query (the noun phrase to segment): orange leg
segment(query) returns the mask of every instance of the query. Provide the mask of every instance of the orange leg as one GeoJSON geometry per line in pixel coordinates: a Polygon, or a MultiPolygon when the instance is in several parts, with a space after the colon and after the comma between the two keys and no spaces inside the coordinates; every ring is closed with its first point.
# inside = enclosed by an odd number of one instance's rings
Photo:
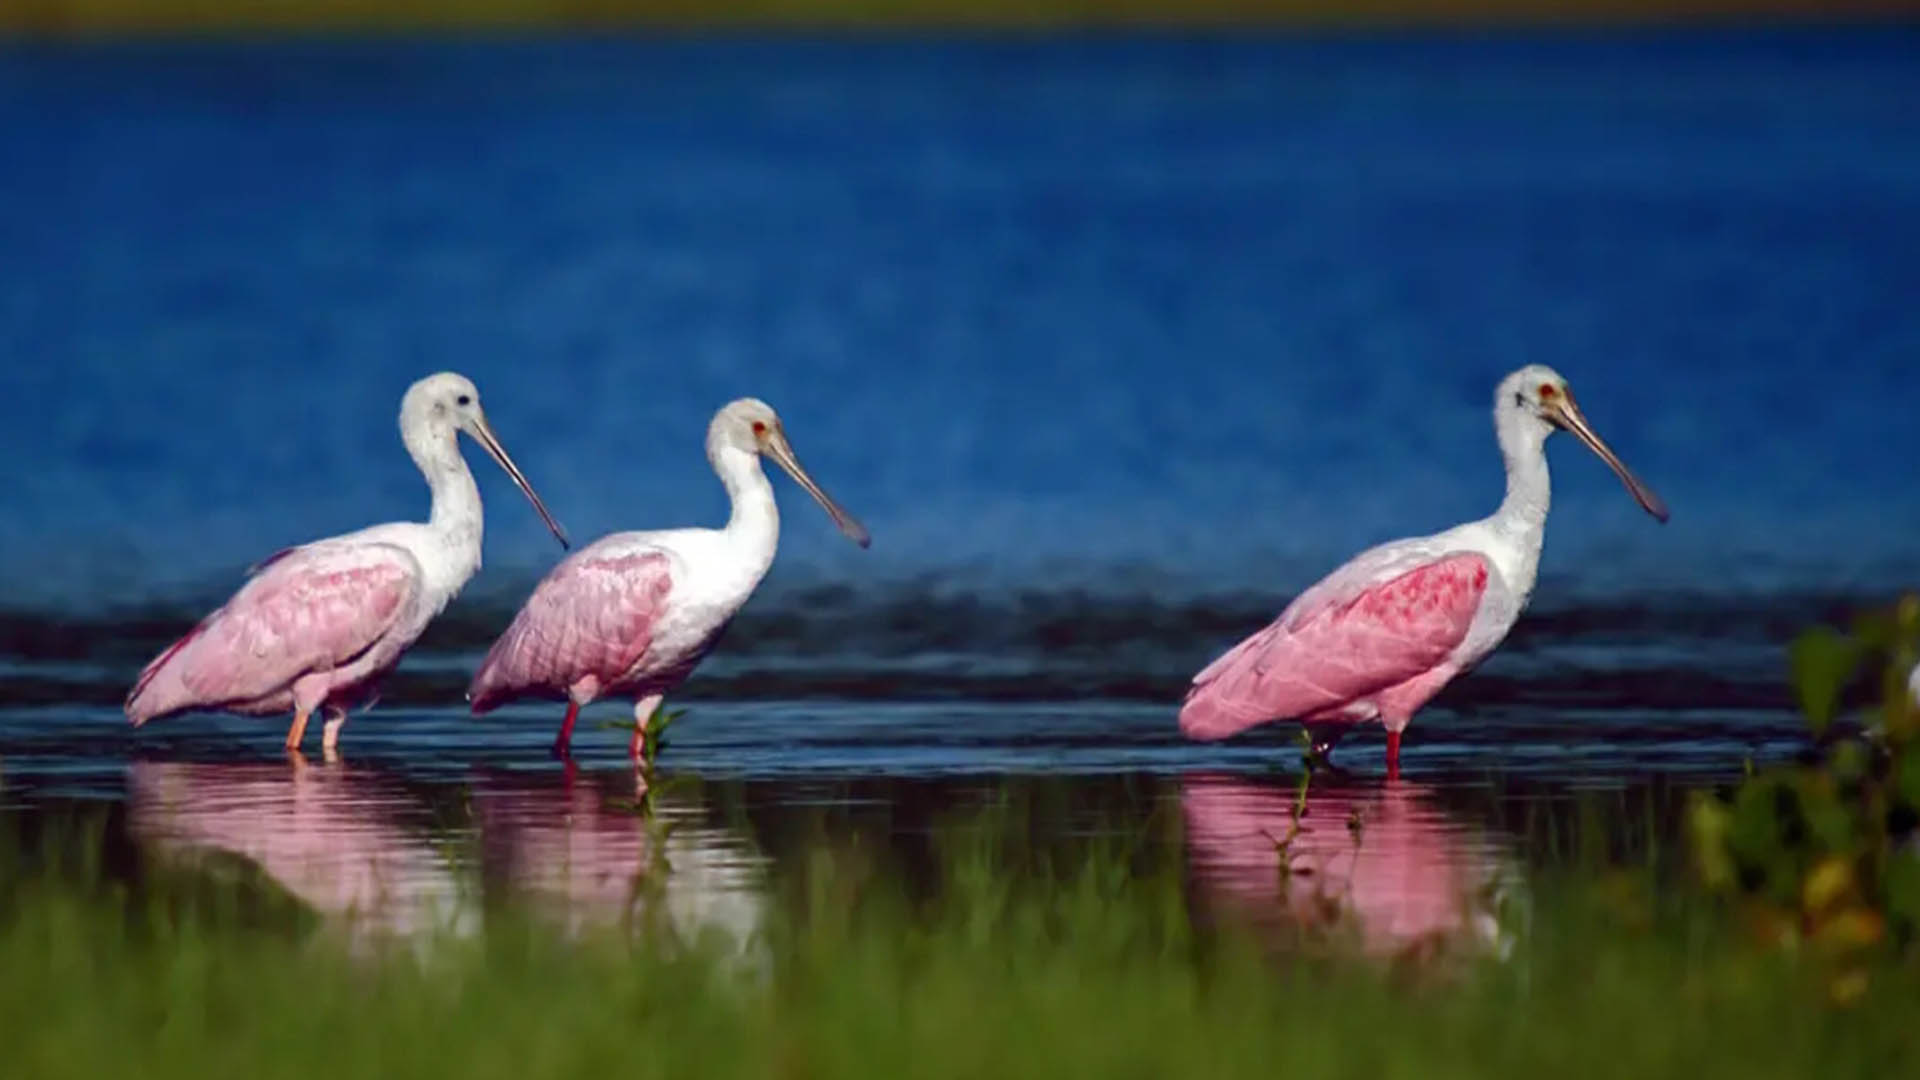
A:
{"type": "Polygon", "coordinates": [[[311,711],[309,707],[297,705],[294,717],[285,740],[285,749],[298,752],[311,711]]]}

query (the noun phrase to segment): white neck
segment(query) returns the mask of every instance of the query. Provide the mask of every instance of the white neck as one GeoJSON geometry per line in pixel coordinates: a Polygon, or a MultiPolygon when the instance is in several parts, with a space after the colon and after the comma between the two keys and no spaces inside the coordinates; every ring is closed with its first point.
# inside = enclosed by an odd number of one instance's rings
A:
{"type": "Polygon", "coordinates": [[[476,482],[457,445],[457,436],[451,428],[424,424],[403,429],[403,441],[427,482],[431,493],[431,509],[428,527],[437,548],[423,567],[435,587],[454,593],[479,570],[483,533],[483,510],[476,482]]]}
{"type": "Polygon", "coordinates": [[[756,582],[771,564],[778,542],[779,514],[771,485],[762,468],[759,455],[727,443],[709,447],[709,457],[730,498],[731,512],[723,533],[743,554],[756,582]]]}
{"type": "Polygon", "coordinates": [[[1505,463],[1507,483],[1505,497],[1496,512],[1484,521],[1497,539],[1510,549],[1515,564],[1508,571],[1509,583],[1522,598],[1530,594],[1535,581],[1550,501],[1550,477],[1543,445],[1552,429],[1543,421],[1518,408],[1501,408],[1496,411],[1496,432],[1505,463]]]}

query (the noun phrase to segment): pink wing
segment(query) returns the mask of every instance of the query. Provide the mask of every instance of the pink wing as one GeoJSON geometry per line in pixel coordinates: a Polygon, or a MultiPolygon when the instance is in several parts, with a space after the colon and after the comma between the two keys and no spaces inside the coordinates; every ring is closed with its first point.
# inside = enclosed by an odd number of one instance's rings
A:
{"type": "Polygon", "coordinates": [[[488,653],[467,689],[473,713],[483,713],[524,692],[560,697],[582,679],[592,675],[603,688],[614,684],[642,660],[673,584],[671,557],[659,549],[600,553],[591,547],[562,562],[539,585],[508,628],[488,653]]]}
{"type": "Polygon", "coordinates": [[[1268,720],[1300,717],[1345,705],[1400,684],[1432,670],[1464,640],[1488,583],[1488,565],[1478,553],[1449,554],[1356,589],[1326,589],[1317,596],[1305,595],[1272,624],[1241,643],[1198,674],[1180,712],[1181,729],[1191,738],[1221,739],[1268,720]]]}
{"type": "Polygon", "coordinates": [[[392,628],[417,589],[418,565],[405,549],[383,543],[319,544],[277,555],[226,603],[148,665],[129,695],[125,711],[135,725],[172,712],[255,700],[288,689],[301,675],[343,667],[375,644],[392,628]]]}

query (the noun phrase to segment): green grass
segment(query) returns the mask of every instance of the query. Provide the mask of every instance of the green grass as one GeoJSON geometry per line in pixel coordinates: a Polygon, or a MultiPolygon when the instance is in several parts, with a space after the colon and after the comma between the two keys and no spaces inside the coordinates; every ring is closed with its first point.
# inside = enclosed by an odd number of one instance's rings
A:
{"type": "Polygon", "coordinates": [[[1012,844],[998,822],[953,830],[932,887],[902,879],[856,849],[826,845],[776,883],[778,914],[754,947],[603,930],[576,940],[497,912],[484,935],[389,949],[350,948],[245,875],[209,879],[204,872],[144,879],[136,891],[86,867],[27,872],[1,858],[0,1039],[7,1077],[396,1076],[490,1078],[602,1075],[785,1077],[1249,1076],[1332,1077],[1607,1076],[1770,1077],[1915,1075],[1920,971],[1891,959],[1871,970],[1870,990],[1844,1008],[1830,1003],[1831,972],[1818,956],[1757,948],[1728,910],[1659,884],[1653,869],[1550,871],[1532,883],[1528,930],[1505,959],[1448,953],[1365,960],[1343,949],[1339,936],[1304,933],[1284,944],[1231,927],[1194,927],[1177,863],[1113,841],[1045,849],[1012,844]]]}

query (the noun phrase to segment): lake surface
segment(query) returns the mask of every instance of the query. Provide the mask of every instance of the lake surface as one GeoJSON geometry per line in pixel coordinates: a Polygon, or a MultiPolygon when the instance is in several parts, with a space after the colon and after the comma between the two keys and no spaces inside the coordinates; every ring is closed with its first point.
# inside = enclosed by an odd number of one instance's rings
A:
{"type": "MultiPolygon", "coordinates": [[[[1898,28],[1548,35],[1218,38],[418,40],[0,46],[0,497],[0,802],[14,810],[105,800],[142,844],[227,847],[269,868],[287,852],[395,853],[402,876],[440,873],[414,857],[438,835],[498,836],[505,865],[544,865],[546,846],[605,841],[610,875],[643,861],[631,816],[593,825],[624,783],[618,731],[584,730],[577,777],[545,759],[556,710],[526,705],[474,720],[456,706],[476,659],[557,551],[496,469],[475,463],[492,511],[484,570],[344,736],[344,763],[281,761],[275,723],[188,716],[129,733],[117,706],[138,667],[280,546],[426,510],[394,428],[399,394],[419,374],[452,367],[476,379],[500,434],[575,537],[724,518],[699,442],[715,407],[749,393],[780,408],[802,459],[875,533],[858,552],[786,483],[781,559],[724,644],[688,685],[663,770],[777,808],[965,802],[1011,778],[1084,793],[1126,786],[1138,815],[1179,817],[1199,881],[1253,874],[1263,822],[1291,805],[1292,733],[1278,729],[1207,747],[1180,740],[1172,714],[1189,675],[1361,546],[1486,514],[1501,492],[1488,414],[1492,384],[1521,363],[1549,362],[1569,378],[1595,425],[1674,508],[1658,527],[1576,443],[1554,440],[1555,504],[1535,605],[1504,648],[1415,721],[1402,788],[1380,788],[1378,733],[1348,739],[1321,821],[1373,814],[1402,823],[1381,848],[1436,882],[1516,858],[1494,812],[1452,814],[1449,794],[1528,785],[1525,800],[1725,779],[1800,747],[1781,650],[1794,633],[1920,582],[1920,429],[1906,405],[1920,386],[1920,31],[1898,28]],[[454,793],[478,808],[451,823],[429,811],[454,793]]],[[[709,836],[716,882],[750,881],[768,845],[724,830],[709,836]]],[[[717,815],[705,793],[673,813],[717,815]]]]}

